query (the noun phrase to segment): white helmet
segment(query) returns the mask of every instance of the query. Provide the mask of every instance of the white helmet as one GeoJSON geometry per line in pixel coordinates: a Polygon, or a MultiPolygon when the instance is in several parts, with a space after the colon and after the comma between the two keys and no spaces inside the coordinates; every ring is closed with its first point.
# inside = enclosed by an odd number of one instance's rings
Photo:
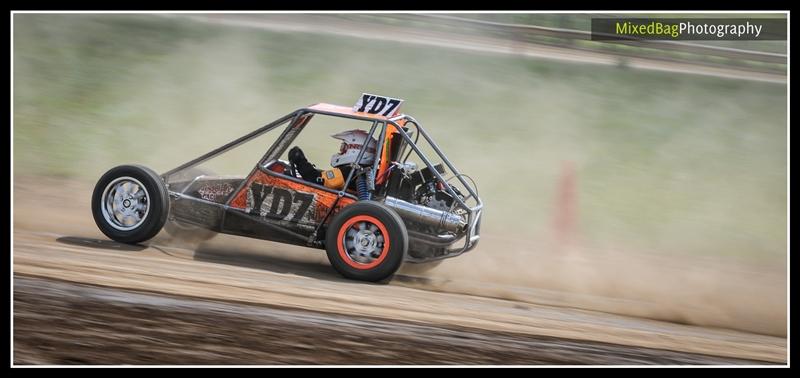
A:
{"type": "MultiPolygon", "coordinates": [[[[343,140],[338,154],[334,154],[331,158],[331,166],[336,167],[355,162],[357,156],[368,136],[368,133],[362,130],[352,130],[342,132],[332,135],[333,138],[343,140]]],[[[373,164],[375,158],[377,143],[374,138],[369,138],[367,145],[359,164],[364,165],[373,164]]]]}

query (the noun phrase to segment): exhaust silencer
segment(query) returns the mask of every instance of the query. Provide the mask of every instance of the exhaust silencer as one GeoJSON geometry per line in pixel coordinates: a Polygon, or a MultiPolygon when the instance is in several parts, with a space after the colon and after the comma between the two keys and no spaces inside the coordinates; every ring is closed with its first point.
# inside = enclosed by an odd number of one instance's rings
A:
{"type": "Polygon", "coordinates": [[[438,227],[451,232],[461,232],[466,226],[466,222],[459,216],[452,213],[414,204],[387,195],[384,204],[393,209],[405,220],[422,223],[434,227],[438,227]]]}

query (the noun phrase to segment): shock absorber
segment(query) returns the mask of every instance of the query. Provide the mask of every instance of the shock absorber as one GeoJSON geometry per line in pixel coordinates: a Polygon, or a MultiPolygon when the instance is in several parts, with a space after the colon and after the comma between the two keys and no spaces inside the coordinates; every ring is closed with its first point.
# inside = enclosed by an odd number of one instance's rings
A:
{"type": "Polygon", "coordinates": [[[359,201],[371,200],[371,193],[368,188],[367,174],[360,174],[357,179],[357,192],[359,201]]]}

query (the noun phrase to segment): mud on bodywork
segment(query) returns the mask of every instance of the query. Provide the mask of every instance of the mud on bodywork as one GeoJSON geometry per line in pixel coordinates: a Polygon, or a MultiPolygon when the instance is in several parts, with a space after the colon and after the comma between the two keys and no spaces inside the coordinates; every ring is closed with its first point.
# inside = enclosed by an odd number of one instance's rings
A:
{"type": "Polygon", "coordinates": [[[269,175],[261,171],[256,171],[245,186],[237,193],[230,203],[231,207],[276,223],[282,226],[300,231],[313,231],[324,219],[335,203],[335,208],[328,220],[342,208],[354,202],[351,198],[343,197],[336,202],[338,195],[309,185],[278,177],[269,175]]]}

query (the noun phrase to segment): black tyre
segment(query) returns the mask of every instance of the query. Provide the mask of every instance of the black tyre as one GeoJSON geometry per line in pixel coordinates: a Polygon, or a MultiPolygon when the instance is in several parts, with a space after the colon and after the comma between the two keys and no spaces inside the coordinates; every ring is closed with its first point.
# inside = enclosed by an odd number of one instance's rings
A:
{"type": "Polygon", "coordinates": [[[137,165],[123,165],[111,169],[98,180],[93,193],[91,206],[94,219],[100,230],[107,236],[113,240],[124,243],[139,243],[153,238],[165,224],[169,210],[168,193],[165,185],[159,175],[148,168],[137,165]]]}
{"type": "Polygon", "coordinates": [[[341,274],[347,278],[374,282],[383,280],[391,276],[400,268],[408,248],[408,234],[404,223],[397,213],[379,202],[371,201],[362,201],[346,207],[334,217],[326,232],[326,245],[327,255],[333,267],[341,274]]]}

